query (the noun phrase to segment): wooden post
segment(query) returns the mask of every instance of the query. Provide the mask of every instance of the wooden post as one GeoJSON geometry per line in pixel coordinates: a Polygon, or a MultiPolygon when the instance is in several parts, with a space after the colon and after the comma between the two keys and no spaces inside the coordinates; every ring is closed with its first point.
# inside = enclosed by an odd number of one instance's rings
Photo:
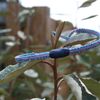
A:
{"type": "Polygon", "coordinates": [[[10,2],[9,0],[8,5],[8,13],[9,13],[6,19],[6,22],[7,28],[11,28],[12,30],[11,34],[15,36],[16,36],[17,39],[17,33],[19,29],[19,26],[18,15],[20,7],[18,3],[14,2],[10,2]]]}
{"type": "Polygon", "coordinates": [[[35,11],[36,12],[32,15],[34,16],[29,17],[31,16],[28,17],[31,18],[31,21],[28,20],[27,26],[30,26],[26,28],[25,33],[29,33],[32,37],[33,39],[33,44],[38,44],[36,45],[41,44],[46,44],[47,42],[47,37],[48,29],[48,25],[49,21],[48,23],[50,14],[50,9],[47,7],[34,7],[35,11]]]}

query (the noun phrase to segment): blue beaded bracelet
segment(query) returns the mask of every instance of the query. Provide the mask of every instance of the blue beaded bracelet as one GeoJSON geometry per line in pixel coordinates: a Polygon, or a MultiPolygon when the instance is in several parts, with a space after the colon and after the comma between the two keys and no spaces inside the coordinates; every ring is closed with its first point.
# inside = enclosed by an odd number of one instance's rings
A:
{"type": "MultiPolygon", "coordinates": [[[[100,45],[100,39],[97,40],[92,42],[79,47],[73,47],[67,48],[67,47],[55,49],[47,52],[37,53],[27,53],[19,55],[15,57],[16,62],[22,62],[36,60],[41,60],[49,58],[59,58],[71,55],[76,54],[87,51],[88,50],[96,47],[100,45]]],[[[71,36],[74,32],[81,33],[86,33],[96,35],[98,37],[100,37],[100,33],[93,30],[87,29],[77,29],[73,30],[69,36],[70,38],[71,36]]]]}
{"type": "Polygon", "coordinates": [[[100,33],[96,31],[89,29],[79,28],[81,29],[75,29],[70,32],[69,37],[71,37],[73,33],[75,33],[76,31],[77,34],[82,33],[86,33],[90,35],[94,35],[98,37],[100,37],[100,33]]]}

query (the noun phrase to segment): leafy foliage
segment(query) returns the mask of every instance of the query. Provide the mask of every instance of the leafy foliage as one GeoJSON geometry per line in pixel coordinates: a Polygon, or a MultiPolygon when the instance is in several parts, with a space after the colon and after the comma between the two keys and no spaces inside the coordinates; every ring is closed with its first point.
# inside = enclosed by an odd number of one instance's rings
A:
{"type": "Polygon", "coordinates": [[[70,74],[72,75],[68,75],[64,76],[64,80],[67,82],[71,89],[73,93],[77,99],[78,100],[90,100],[88,99],[93,100],[97,100],[97,97],[92,94],[86,87],[84,84],[83,82],[82,84],[82,82],[78,76],[74,74],[70,74]]]}
{"type": "MultiPolygon", "coordinates": [[[[77,98],[75,91],[69,89],[72,88],[73,83],[69,84],[70,81],[66,79],[66,77],[72,79],[76,82],[76,86],[74,83],[74,88],[78,85],[80,92],[84,92],[83,95],[83,98],[85,94],[85,99],[78,99],[81,100],[87,100],[87,99],[90,95],[89,93],[88,95],[85,87],[85,93],[83,88],[81,83],[84,83],[86,86],[91,92],[91,96],[100,98],[100,82],[99,84],[100,78],[100,66],[99,62],[100,56],[100,49],[98,48],[94,49],[82,54],[78,55],[71,56],[60,59],[48,59],[44,61],[34,61],[22,63],[15,64],[15,60],[14,57],[19,54],[23,52],[30,52],[28,48],[32,48],[32,52],[34,47],[36,49],[33,51],[41,51],[39,52],[50,50],[55,48],[67,46],[67,47],[71,46],[75,45],[73,46],[79,45],[77,44],[83,45],[91,41],[93,41],[98,38],[88,36],[76,35],[71,38],[68,42],[66,38],[65,41],[66,42],[62,42],[60,38],[65,37],[62,31],[64,27],[65,23],[66,22],[61,22],[57,28],[55,34],[54,33],[52,37],[51,35],[51,41],[49,45],[42,45],[32,44],[32,45],[28,47],[24,47],[22,41],[26,40],[27,36],[22,30],[18,33],[15,34],[19,37],[18,39],[15,37],[11,35],[7,34],[0,37],[0,45],[1,45],[3,41],[6,46],[6,48],[2,50],[0,50],[0,63],[3,68],[1,66],[0,77],[0,97],[3,97],[2,96],[7,100],[45,100],[47,99],[50,100],[54,97],[55,99],[60,100],[71,100],[75,100],[75,96],[77,98]],[[6,45],[7,41],[8,43],[9,41],[14,43],[13,47],[10,45],[6,45]],[[78,76],[74,76],[73,72],[76,72],[78,76]],[[40,99],[41,98],[47,98],[45,99],[40,99]],[[15,51],[12,50],[14,49],[15,51]],[[38,50],[41,49],[43,50],[38,50]],[[13,65],[8,65],[11,64],[13,65]]],[[[25,9],[19,13],[18,17],[20,24],[19,22],[20,27],[22,27],[26,28],[27,15],[28,16],[35,14],[34,10],[30,11],[25,9]]],[[[88,0],[81,5],[80,8],[84,7],[88,7],[97,0],[88,0]]],[[[9,33],[14,29],[6,30],[8,29],[1,31],[0,30],[0,34],[3,33],[9,33]]],[[[88,19],[96,17],[98,15],[94,15],[83,19],[84,20],[88,20],[88,19]]],[[[80,93],[76,94],[80,95],[80,93]]],[[[93,99],[88,98],[91,100],[93,99]]],[[[3,15],[6,16],[6,14],[3,15]]],[[[78,91],[78,89],[75,90],[78,91]]]]}
{"type": "Polygon", "coordinates": [[[31,65],[34,65],[35,61],[34,63],[32,62],[26,62],[28,63],[23,63],[19,64],[21,63],[14,65],[10,65],[0,72],[0,82],[2,82],[10,80],[19,75],[27,69],[33,66],[31,65]]]}

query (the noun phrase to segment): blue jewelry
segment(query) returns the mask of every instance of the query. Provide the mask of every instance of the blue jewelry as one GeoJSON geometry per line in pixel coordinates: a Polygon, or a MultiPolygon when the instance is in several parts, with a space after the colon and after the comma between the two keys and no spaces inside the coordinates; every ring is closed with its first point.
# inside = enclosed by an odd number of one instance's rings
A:
{"type": "Polygon", "coordinates": [[[100,37],[100,33],[99,33],[96,31],[89,29],[79,28],[81,29],[75,29],[71,31],[69,37],[71,37],[71,35],[75,32],[79,34],[80,33],[86,33],[92,35],[97,35],[95,36],[100,37]]]}
{"type": "MultiPolygon", "coordinates": [[[[100,39],[97,40],[92,42],[79,47],[71,47],[67,48],[67,47],[55,49],[47,52],[37,53],[27,53],[19,55],[15,57],[17,63],[18,62],[23,62],[35,60],[41,60],[49,58],[59,58],[67,56],[76,54],[87,51],[88,50],[96,47],[100,45],[100,39]]],[[[100,37],[100,33],[93,30],[87,29],[77,29],[73,30],[69,36],[69,40],[70,38],[74,32],[79,33],[77,34],[82,33],[87,33],[91,35],[97,35],[95,36],[100,37]]]]}

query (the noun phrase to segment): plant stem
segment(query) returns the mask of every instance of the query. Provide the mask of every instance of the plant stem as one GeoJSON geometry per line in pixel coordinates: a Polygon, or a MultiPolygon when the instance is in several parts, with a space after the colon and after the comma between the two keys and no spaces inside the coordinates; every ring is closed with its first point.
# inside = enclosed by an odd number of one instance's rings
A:
{"type": "Polygon", "coordinates": [[[13,91],[13,90],[15,82],[16,82],[16,80],[12,80],[9,84],[8,92],[11,96],[13,91]]]}
{"type": "Polygon", "coordinates": [[[57,100],[57,91],[58,93],[57,84],[57,62],[56,64],[57,61],[58,60],[54,59],[54,65],[53,69],[54,77],[54,100],[57,100]]]}
{"type": "MultiPolygon", "coordinates": [[[[58,86],[57,88],[58,82],[57,69],[57,59],[54,59],[53,67],[51,68],[53,68],[54,80],[54,100],[57,100],[58,86]]],[[[65,22],[61,22],[56,30],[57,35],[55,37],[55,41],[52,41],[52,45],[53,49],[57,48],[57,43],[59,39],[60,36],[65,24],[65,22]]],[[[52,39],[52,38],[51,37],[51,39],[52,39]]]]}
{"type": "Polygon", "coordinates": [[[64,22],[61,22],[56,30],[56,34],[57,33],[55,37],[54,46],[55,49],[57,47],[57,43],[61,34],[65,24],[65,20],[64,22]]]}

